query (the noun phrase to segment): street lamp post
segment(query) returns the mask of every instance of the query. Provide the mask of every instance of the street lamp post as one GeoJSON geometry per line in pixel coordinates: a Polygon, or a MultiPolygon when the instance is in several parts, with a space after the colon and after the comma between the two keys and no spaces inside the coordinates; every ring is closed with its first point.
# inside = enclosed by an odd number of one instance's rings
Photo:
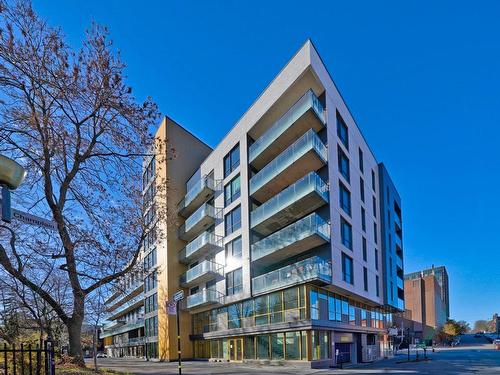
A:
{"type": "Polygon", "coordinates": [[[0,154],[0,181],[2,201],[2,220],[6,222],[10,223],[12,219],[11,198],[11,190],[15,190],[23,181],[26,175],[25,169],[15,161],[0,154]]]}

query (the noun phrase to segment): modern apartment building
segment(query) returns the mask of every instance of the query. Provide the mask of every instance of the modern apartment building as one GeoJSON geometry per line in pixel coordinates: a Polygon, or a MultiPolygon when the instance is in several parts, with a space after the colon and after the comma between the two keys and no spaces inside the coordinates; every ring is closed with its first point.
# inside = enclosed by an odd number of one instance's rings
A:
{"type": "Polygon", "coordinates": [[[436,329],[444,324],[449,318],[449,300],[448,277],[445,266],[434,267],[406,275],[404,284],[405,290],[406,309],[410,312],[407,316],[409,318],[407,324],[413,326],[417,337],[421,337],[428,340],[432,338],[436,329]]]}
{"type": "MultiPolygon", "coordinates": [[[[168,141],[167,153],[176,153],[159,164],[155,159],[145,162],[144,195],[155,203],[154,189],[164,188],[169,215],[157,223],[166,233],[166,238],[155,239],[154,229],[144,247],[144,352],[149,358],[177,360],[175,317],[166,315],[165,304],[177,290],[183,289],[186,294],[181,315],[182,357],[226,361],[294,361],[317,367],[339,362],[366,362],[387,354],[390,344],[387,330],[392,324],[392,313],[404,310],[402,223],[401,201],[385,167],[376,160],[312,43],[308,40],[213,150],[167,117],[160,127],[156,137],[168,141]]],[[[144,218],[154,223],[154,214],[147,211],[144,218]]]]}

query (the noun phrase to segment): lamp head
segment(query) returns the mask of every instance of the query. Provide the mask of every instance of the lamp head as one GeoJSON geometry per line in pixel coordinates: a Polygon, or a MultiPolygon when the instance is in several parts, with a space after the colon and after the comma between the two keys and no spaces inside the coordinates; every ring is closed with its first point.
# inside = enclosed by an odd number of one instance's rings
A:
{"type": "Polygon", "coordinates": [[[26,175],[26,171],[20,164],[13,160],[2,155],[0,155],[0,185],[6,185],[9,189],[14,190],[22,183],[26,175]]]}

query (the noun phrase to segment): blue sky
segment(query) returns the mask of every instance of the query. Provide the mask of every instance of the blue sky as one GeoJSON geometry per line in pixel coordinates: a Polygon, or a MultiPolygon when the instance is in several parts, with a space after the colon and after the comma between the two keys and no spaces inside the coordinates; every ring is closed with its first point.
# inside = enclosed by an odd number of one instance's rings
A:
{"type": "Polygon", "coordinates": [[[308,37],[312,39],[378,159],[387,165],[403,199],[406,271],[410,272],[433,265],[446,265],[450,277],[451,313],[453,318],[471,321],[490,317],[495,312],[500,312],[500,156],[500,30],[498,26],[499,2],[485,1],[476,3],[453,1],[430,2],[418,1],[318,1],[314,2],[294,1],[118,1],[34,0],[35,9],[51,23],[62,27],[71,45],[78,46],[92,19],[107,26],[126,63],[129,82],[138,98],[152,96],[162,111],[189,129],[210,145],[214,147],[308,37]]]}

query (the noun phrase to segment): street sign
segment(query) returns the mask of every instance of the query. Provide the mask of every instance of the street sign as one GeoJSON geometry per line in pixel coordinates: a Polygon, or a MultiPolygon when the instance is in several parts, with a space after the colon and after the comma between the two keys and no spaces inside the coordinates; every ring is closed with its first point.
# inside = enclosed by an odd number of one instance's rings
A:
{"type": "Polygon", "coordinates": [[[182,290],[180,290],[176,292],[173,296],[173,301],[177,302],[183,299],[184,297],[184,291],[182,290]]]}
{"type": "MultiPolygon", "coordinates": [[[[12,213],[12,219],[17,220],[26,224],[45,228],[45,229],[57,231],[57,224],[53,221],[25,212],[15,209],[11,209],[12,213]]],[[[2,202],[0,198],[0,206],[2,202]]]]}
{"type": "Polygon", "coordinates": [[[173,301],[168,301],[166,302],[167,312],[168,315],[177,315],[176,307],[177,303],[178,302],[171,300],[173,301]]]}

